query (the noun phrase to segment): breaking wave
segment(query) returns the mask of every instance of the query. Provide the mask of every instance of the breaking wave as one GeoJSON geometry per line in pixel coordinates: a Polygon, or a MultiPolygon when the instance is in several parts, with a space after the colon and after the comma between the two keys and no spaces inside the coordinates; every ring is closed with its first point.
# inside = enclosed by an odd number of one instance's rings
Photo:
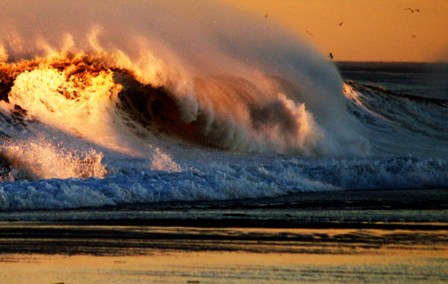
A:
{"type": "Polygon", "coordinates": [[[131,203],[182,200],[252,198],[282,195],[302,191],[371,188],[448,187],[448,153],[446,121],[447,102],[400,95],[378,87],[342,81],[337,68],[300,40],[270,23],[208,1],[190,1],[185,4],[162,1],[106,3],[82,1],[60,3],[56,1],[32,1],[28,7],[11,0],[0,13],[2,21],[0,32],[0,210],[73,208],[131,203]]]}

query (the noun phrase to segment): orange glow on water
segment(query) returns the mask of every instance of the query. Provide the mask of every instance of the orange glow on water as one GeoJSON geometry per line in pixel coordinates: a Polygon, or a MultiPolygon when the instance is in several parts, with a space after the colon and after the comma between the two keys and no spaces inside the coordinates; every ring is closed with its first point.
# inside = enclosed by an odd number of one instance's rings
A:
{"type": "MultiPolygon", "coordinates": [[[[396,246],[392,245],[365,247],[357,241],[328,243],[317,240],[310,243],[285,242],[278,246],[278,251],[275,245],[265,244],[266,252],[253,253],[244,250],[260,246],[260,242],[245,243],[243,250],[230,251],[209,251],[171,250],[165,251],[157,249],[135,255],[130,251],[123,251],[123,255],[100,256],[88,255],[0,254],[0,273],[8,283],[151,283],[157,282],[170,283],[227,283],[234,281],[240,283],[266,283],[295,283],[309,282],[330,283],[343,279],[344,283],[375,282],[373,283],[390,282],[408,283],[416,281],[437,282],[447,276],[446,255],[446,245],[442,244],[435,246],[429,242],[410,245],[403,244],[396,246]],[[308,253],[290,253],[296,246],[307,248],[308,253]],[[314,249],[321,253],[311,253],[314,249]]],[[[356,234],[356,230],[344,229],[292,229],[233,228],[229,229],[218,229],[219,233],[232,235],[238,232],[244,234],[257,233],[267,235],[285,232],[296,233],[304,236],[316,234],[333,237],[352,233],[356,234]]],[[[365,230],[361,233],[372,236],[372,243],[376,243],[375,238],[389,235],[391,231],[373,230],[365,230]]],[[[200,242],[222,243],[225,248],[238,248],[242,243],[228,241],[204,239],[200,242]]],[[[206,229],[197,229],[199,234],[206,232],[203,236],[216,233],[215,228],[211,231],[206,229]]],[[[184,233],[195,234],[195,228],[177,228],[184,233]]],[[[151,227],[152,230],[169,233],[173,228],[159,228],[151,227]]],[[[423,232],[399,231],[395,234],[418,234],[423,232]]],[[[171,242],[180,241],[175,239],[162,240],[167,246],[171,242]]],[[[433,233],[425,232],[430,240],[433,233]]],[[[435,235],[443,233],[438,231],[435,235]]]]}

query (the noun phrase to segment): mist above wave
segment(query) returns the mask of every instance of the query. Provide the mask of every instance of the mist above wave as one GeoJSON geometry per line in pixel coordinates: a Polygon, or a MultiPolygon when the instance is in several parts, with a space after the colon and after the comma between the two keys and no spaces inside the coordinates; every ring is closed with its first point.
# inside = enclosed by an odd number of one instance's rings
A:
{"type": "MultiPolygon", "coordinates": [[[[356,130],[356,125],[346,112],[341,80],[335,67],[305,43],[271,23],[251,17],[220,4],[207,1],[190,1],[186,3],[168,3],[164,1],[131,1],[109,4],[85,1],[70,2],[44,1],[33,1],[27,4],[11,2],[0,13],[5,22],[0,28],[0,42],[3,51],[2,59],[10,64],[23,59],[34,61],[39,57],[46,59],[38,61],[39,67],[17,77],[18,82],[28,82],[33,75],[37,78],[52,73],[55,80],[61,80],[59,86],[53,85],[55,81],[41,82],[39,87],[34,89],[27,83],[26,89],[20,89],[19,83],[15,83],[13,93],[15,98],[38,94],[38,89],[45,88],[45,99],[62,84],[67,88],[70,78],[62,79],[70,70],[53,70],[55,66],[45,69],[44,65],[69,54],[83,54],[92,55],[97,59],[93,62],[104,67],[103,74],[93,74],[92,78],[106,77],[97,92],[123,94],[135,90],[118,81],[114,70],[127,70],[141,86],[149,85],[155,89],[160,88],[167,94],[162,102],[164,109],[175,108],[168,116],[183,129],[175,129],[214,147],[243,151],[269,151],[281,153],[298,153],[304,155],[330,155],[363,154],[366,149],[364,140],[356,130]]],[[[150,114],[154,109],[150,109],[145,113],[150,114]]]]}

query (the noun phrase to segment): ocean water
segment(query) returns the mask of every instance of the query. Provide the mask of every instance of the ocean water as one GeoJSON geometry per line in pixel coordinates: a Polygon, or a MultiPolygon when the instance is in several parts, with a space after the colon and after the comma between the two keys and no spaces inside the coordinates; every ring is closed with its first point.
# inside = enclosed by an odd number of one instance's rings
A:
{"type": "Polygon", "coordinates": [[[35,1],[26,5],[11,1],[0,13],[3,23],[0,30],[0,211],[79,208],[168,201],[224,200],[281,196],[299,192],[367,189],[448,188],[448,68],[445,64],[377,63],[336,63],[327,60],[305,42],[274,24],[205,0],[176,5],[162,1],[116,3],[109,5],[85,1],[65,2],[55,8],[56,1],[35,1]]]}

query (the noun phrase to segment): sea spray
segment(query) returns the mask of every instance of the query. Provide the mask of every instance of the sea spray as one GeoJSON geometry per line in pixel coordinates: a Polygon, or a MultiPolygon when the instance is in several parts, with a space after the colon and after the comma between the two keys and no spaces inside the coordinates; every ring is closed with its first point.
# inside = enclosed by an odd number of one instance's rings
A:
{"type": "Polygon", "coordinates": [[[32,3],[34,16],[26,17],[23,5],[11,2],[2,12],[7,21],[0,29],[9,28],[0,35],[0,42],[13,61],[38,56],[52,58],[71,53],[86,53],[101,58],[98,62],[107,68],[116,68],[130,71],[140,83],[164,88],[175,105],[181,123],[188,125],[205,123],[221,129],[218,137],[208,137],[209,129],[195,131],[202,141],[223,137],[227,141],[221,144],[211,141],[211,146],[225,149],[251,151],[295,152],[307,155],[323,154],[328,155],[361,154],[366,148],[360,146],[366,141],[356,131],[356,125],[346,113],[342,93],[342,82],[335,67],[305,43],[278,27],[219,4],[206,1],[195,1],[185,4],[160,1],[118,3],[111,5],[82,1],[60,5],[52,1],[38,1],[32,3]],[[302,115],[303,122],[296,121],[297,129],[291,129],[301,135],[285,135],[281,133],[290,130],[280,124],[288,118],[274,117],[284,111],[265,112],[268,119],[259,116],[247,117],[255,109],[261,109],[261,115],[272,105],[280,105],[285,99],[306,114],[302,115]],[[255,120],[271,119],[269,130],[275,134],[269,136],[256,134],[255,120]],[[241,111],[226,107],[227,113],[219,112],[227,100],[242,108],[245,121],[241,121],[241,111]],[[204,94],[204,84],[221,85],[204,94]],[[344,147],[347,143],[356,146],[348,148],[344,147]],[[275,78],[281,78],[282,83],[276,82],[275,78]],[[228,80],[230,75],[237,80],[228,80]],[[274,136],[281,140],[274,142],[274,136]],[[265,139],[268,143],[259,143],[265,139]]]}
{"type": "Polygon", "coordinates": [[[301,40],[282,30],[274,22],[255,18],[214,2],[204,1],[173,2],[159,1],[96,2],[86,1],[39,1],[19,2],[6,0],[0,12],[0,169],[0,210],[60,209],[148,202],[213,200],[271,197],[307,191],[377,188],[448,187],[448,177],[446,125],[446,102],[401,96],[379,86],[373,87],[354,82],[343,83],[336,67],[301,40]]]}

